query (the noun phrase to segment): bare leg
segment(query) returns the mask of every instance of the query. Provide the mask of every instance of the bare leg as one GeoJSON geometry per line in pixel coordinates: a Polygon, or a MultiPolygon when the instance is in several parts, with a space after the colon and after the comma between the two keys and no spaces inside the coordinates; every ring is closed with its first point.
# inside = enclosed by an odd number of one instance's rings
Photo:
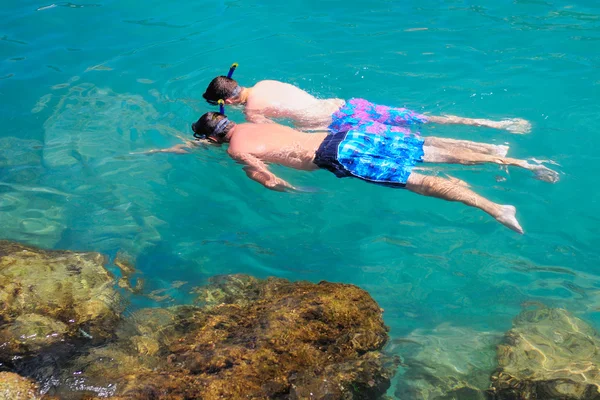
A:
{"type": "Polygon", "coordinates": [[[523,230],[515,217],[516,211],[515,206],[497,204],[492,202],[461,185],[443,178],[432,176],[427,176],[414,173],[411,173],[407,182],[406,188],[414,192],[422,195],[434,197],[450,201],[459,201],[466,205],[478,208],[489,214],[502,224],[515,231],[522,234],[523,230]]]}
{"type": "Polygon", "coordinates": [[[537,179],[543,180],[552,183],[558,182],[559,178],[558,173],[542,165],[532,164],[525,160],[495,156],[468,151],[450,151],[430,146],[424,146],[424,162],[437,163],[447,163],[469,165],[487,163],[493,163],[501,165],[507,165],[520,167],[531,171],[535,174],[537,179]]]}
{"type": "Polygon", "coordinates": [[[510,147],[503,145],[495,145],[470,141],[431,137],[424,137],[424,146],[431,146],[450,151],[464,151],[466,150],[479,153],[505,157],[510,147]]]}
{"type": "Polygon", "coordinates": [[[500,121],[495,121],[484,119],[474,119],[448,115],[446,116],[426,116],[428,122],[442,124],[458,124],[493,128],[498,129],[505,129],[512,133],[520,134],[529,133],[531,129],[531,125],[528,121],[519,118],[507,119],[500,121]]]}

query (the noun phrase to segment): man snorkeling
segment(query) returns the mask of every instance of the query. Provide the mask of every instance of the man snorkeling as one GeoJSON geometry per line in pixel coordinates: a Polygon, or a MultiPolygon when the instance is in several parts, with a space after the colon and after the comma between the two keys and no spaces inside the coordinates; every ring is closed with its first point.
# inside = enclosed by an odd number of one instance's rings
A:
{"type": "Polygon", "coordinates": [[[534,172],[539,179],[556,183],[559,174],[541,165],[532,164],[526,161],[505,157],[507,147],[473,142],[430,137],[422,138],[416,135],[393,131],[393,127],[376,122],[355,129],[330,133],[306,133],[275,123],[247,123],[237,124],[226,118],[222,100],[220,113],[208,112],[191,126],[197,142],[157,151],[182,153],[200,143],[229,144],[227,151],[232,158],[243,164],[247,176],[269,189],[279,191],[297,190],[293,185],[278,177],[270,171],[267,162],[301,170],[309,171],[326,168],[338,177],[355,177],[365,181],[395,188],[405,188],[413,192],[450,201],[456,201],[481,209],[512,230],[524,233],[516,217],[516,210],[514,206],[497,204],[468,189],[464,183],[435,176],[428,176],[413,172],[414,167],[421,163],[479,164],[492,163],[521,167],[534,172]]]}
{"type": "Polygon", "coordinates": [[[257,123],[270,123],[274,119],[290,119],[297,128],[303,130],[324,130],[339,131],[350,126],[354,127],[372,122],[376,122],[391,126],[406,127],[417,124],[433,123],[444,124],[458,124],[503,129],[513,133],[528,133],[531,128],[530,123],[522,119],[506,119],[499,122],[485,119],[473,119],[454,116],[432,116],[420,114],[404,108],[397,108],[373,104],[363,99],[351,99],[347,101],[340,99],[318,99],[293,85],[272,80],[260,81],[252,87],[242,87],[231,77],[238,64],[233,64],[226,76],[218,76],[210,82],[203,96],[209,103],[214,104],[220,99],[231,105],[243,105],[247,121],[257,123]]]}

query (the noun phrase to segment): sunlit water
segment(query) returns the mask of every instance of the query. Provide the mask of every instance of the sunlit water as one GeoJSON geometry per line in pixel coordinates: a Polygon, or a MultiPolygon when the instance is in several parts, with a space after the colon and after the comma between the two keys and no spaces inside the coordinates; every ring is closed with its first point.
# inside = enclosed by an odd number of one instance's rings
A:
{"type": "MultiPolygon", "coordinates": [[[[447,324],[462,329],[504,332],[525,301],[565,307],[600,326],[597,310],[600,305],[598,162],[600,106],[600,6],[595,1],[384,1],[356,2],[316,1],[169,1],[98,0],[78,3],[7,0],[0,11],[0,236],[44,247],[100,251],[113,257],[121,251],[134,259],[149,291],[170,288],[180,280],[189,284],[166,291],[172,298],[159,304],[187,301],[189,288],[215,274],[238,273],[312,281],[329,280],[356,284],[369,291],[383,308],[394,339],[447,324]],[[321,187],[315,194],[285,194],[270,192],[246,178],[244,172],[219,149],[199,150],[189,155],[137,155],[132,153],[180,143],[179,137],[190,137],[189,124],[210,108],[200,98],[208,82],[235,61],[241,63],[235,76],[243,85],[267,78],[293,83],[321,97],[364,97],[377,103],[404,106],[425,112],[487,118],[522,117],[533,122],[532,133],[523,137],[489,129],[427,126],[421,134],[510,144],[513,157],[550,159],[560,164],[561,181],[554,185],[532,179],[530,172],[489,166],[438,168],[440,174],[446,173],[469,182],[475,191],[503,204],[515,204],[526,235],[519,236],[476,209],[348,179],[339,180],[326,170],[310,174],[274,167],[275,173],[295,184],[321,187]]],[[[242,122],[242,113],[230,110],[230,117],[242,122]]]]}

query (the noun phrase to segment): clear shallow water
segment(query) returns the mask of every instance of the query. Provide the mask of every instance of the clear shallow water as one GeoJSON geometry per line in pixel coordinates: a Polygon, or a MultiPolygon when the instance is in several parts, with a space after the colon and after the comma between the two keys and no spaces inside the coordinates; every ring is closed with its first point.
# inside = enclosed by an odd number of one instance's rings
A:
{"type": "MultiPolygon", "coordinates": [[[[99,0],[74,4],[7,0],[0,11],[0,222],[2,237],[51,248],[99,251],[114,256],[120,251],[132,255],[150,290],[169,288],[175,280],[199,284],[213,274],[234,273],[354,283],[369,291],[383,308],[394,338],[447,323],[467,329],[505,331],[524,302],[535,301],[567,308],[600,326],[597,310],[600,305],[598,166],[600,98],[600,6],[591,1],[410,2],[374,1],[367,3],[311,1],[148,2],[99,0]],[[189,124],[209,108],[200,98],[208,82],[235,61],[241,63],[235,77],[244,85],[267,78],[291,82],[319,96],[353,97],[430,112],[489,118],[522,117],[532,121],[533,133],[523,137],[493,130],[459,127],[425,127],[423,134],[510,144],[513,157],[551,159],[560,164],[561,182],[552,185],[532,179],[528,172],[486,166],[439,169],[470,183],[476,191],[498,202],[515,205],[526,235],[518,236],[479,211],[459,205],[335,177],[326,171],[309,174],[274,167],[279,175],[296,184],[323,187],[321,193],[296,195],[269,192],[246,178],[242,170],[219,149],[201,150],[187,156],[129,154],[179,143],[178,136],[189,136],[189,124]]],[[[186,301],[189,285],[169,291],[175,301],[186,301]]],[[[231,111],[230,116],[241,122],[241,112],[231,111]]]]}

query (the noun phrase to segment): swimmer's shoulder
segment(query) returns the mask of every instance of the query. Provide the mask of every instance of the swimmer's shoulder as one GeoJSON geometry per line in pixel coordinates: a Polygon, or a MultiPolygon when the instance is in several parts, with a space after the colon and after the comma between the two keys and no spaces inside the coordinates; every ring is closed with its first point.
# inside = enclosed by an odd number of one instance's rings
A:
{"type": "Polygon", "coordinates": [[[230,156],[237,159],[241,159],[248,155],[259,156],[266,144],[270,143],[270,138],[273,136],[275,124],[257,124],[251,123],[238,125],[237,130],[231,138],[227,151],[230,156]]]}
{"type": "Polygon", "coordinates": [[[282,83],[277,81],[269,80],[264,80],[256,83],[252,88],[250,96],[248,97],[246,107],[248,112],[250,112],[250,109],[259,110],[269,106],[272,102],[274,95],[276,98],[277,93],[281,91],[282,83]]]}
{"type": "Polygon", "coordinates": [[[230,141],[227,149],[227,153],[232,157],[237,159],[241,157],[244,153],[244,144],[246,137],[245,133],[243,129],[236,131],[232,137],[230,141]]]}

